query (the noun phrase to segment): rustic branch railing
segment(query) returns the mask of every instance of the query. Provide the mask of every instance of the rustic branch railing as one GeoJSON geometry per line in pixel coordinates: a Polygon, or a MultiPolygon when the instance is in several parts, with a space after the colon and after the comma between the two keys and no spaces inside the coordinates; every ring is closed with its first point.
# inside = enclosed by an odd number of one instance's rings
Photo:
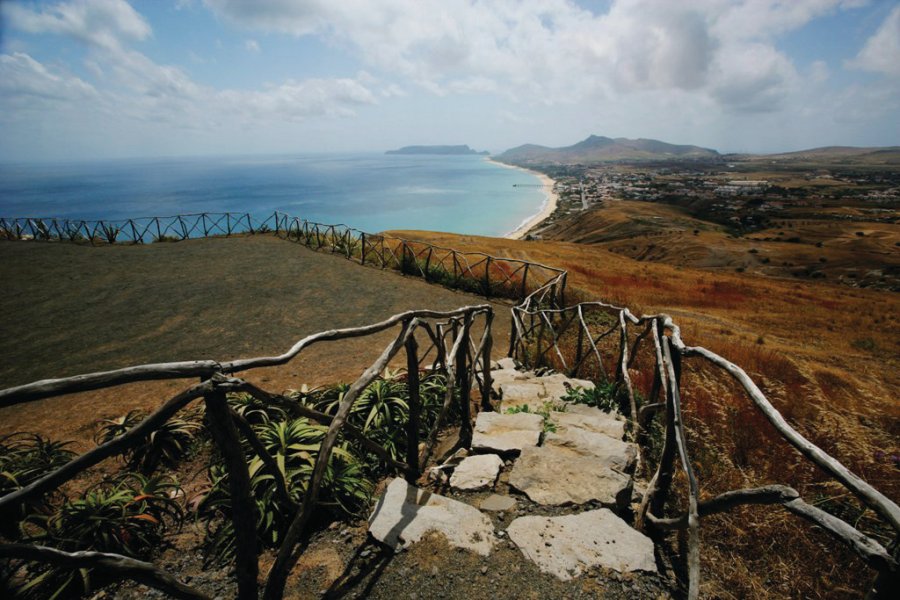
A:
{"type": "Polygon", "coordinates": [[[525,260],[492,256],[478,252],[465,252],[424,242],[364,232],[342,224],[328,225],[308,221],[277,212],[274,217],[276,234],[285,239],[299,243],[318,251],[329,251],[364,265],[393,269],[437,283],[490,297],[503,297],[523,300],[535,290],[547,288],[546,300],[556,306],[563,306],[564,300],[566,274],[564,270],[525,260]]]}
{"type": "MultiPolygon", "coordinates": [[[[127,243],[268,231],[317,251],[329,251],[363,265],[394,269],[423,279],[485,295],[517,298],[521,302],[512,308],[512,324],[508,354],[530,367],[547,366],[566,373],[612,384],[622,412],[629,417],[629,435],[641,445],[656,414],[664,414],[665,426],[660,456],[636,517],[637,526],[659,532],[687,528],[688,599],[698,598],[700,581],[700,518],[746,504],[777,504],[823,529],[846,545],[876,571],[875,596],[886,597],[898,584],[898,561],[880,543],[848,523],[804,502],[796,490],[783,486],[733,490],[701,503],[681,412],[681,360],[699,358],[731,375],[752,403],[787,442],[856,496],[900,536],[900,507],[791,427],[742,368],[704,348],[684,345],[677,325],[666,314],[636,316],[627,309],[601,302],[585,302],[565,307],[566,271],[533,262],[460,251],[421,242],[363,232],[343,225],[322,225],[277,212],[262,222],[248,214],[218,213],[109,222],[44,219],[0,219],[0,237],[19,239],[127,243]],[[676,472],[676,458],[687,482],[687,512],[667,519],[663,514],[676,472]],[[651,391],[639,406],[630,369],[653,373],[651,391]]],[[[327,331],[304,338],[282,355],[225,362],[201,361],[156,364],[37,382],[0,391],[0,406],[138,381],[199,377],[202,381],[174,397],[132,430],[23,488],[0,498],[0,511],[50,491],[86,469],[132,445],[195,399],[204,397],[218,432],[214,437],[221,448],[230,444],[248,429],[221,409],[225,392],[242,390],[267,403],[276,397],[232,375],[247,369],[285,364],[313,343],[370,335],[399,325],[400,333],[368,370],[351,386],[334,417],[310,410],[305,416],[329,426],[306,496],[299,506],[267,579],[264,598],[281,598],[287,572],[313,510],[328,456],[340,433],[352,436],[413,482],[432,453],[440,424],[446,417],[458,389],[463,421],[459,444],[467,444],[472,436],[469,393],[474,385],[481,391],[482,408],[489,408],[492,311],[487,305],[447,312],[411,311],[366,327],[327,331]],[[448,388],[438,421],[421,454],[418,450],[418,394],[411,392],[406,463],[387,458],[385,450],[345,423],[354,399],[403,348],[406,352],[411,383],[432,354],[430,367],[446,372],[448,388]],[[472,331],[475,318],[484,318],[483,334],[476,344],[472,331]],[[428,349],[419,354],[416,333],[422,334],[428,349]]],[[[241,598],[257,597],[255,558],[249,526],[234,519],[240,548],[237,573],[241,598]]],[[[144,567],[136,567],[148,585],[172,586],[144,567]]],[[[231,477],[233,498],[241,498],[240,477],[231,477]]],[[[21,549],[0,545],[0,555],[22,555],[21,549]]],[[[235,472],[247,471],[234,456],[226,465],[235,472]]],[[[35,551],[47,560],[76,560],[35,551]]],[[[112,564],[92,556],[95,565],[112,564]]],[[[179,594],[195,593],[180,585],[179,594]]]]}
{"type": "MultiPolygon", "coordinates": [[[[305,539],[308,522],[316,506],[325,471],[340,435],[355,439],[395,469],[414,481],[433,450],[435,435],[420,454],[418,422],[408,428],[406,463],[391,459],[386,450],[345,421],[360,393],[382,373],[400,351],[405,350],[409,387],[418,382],[419,369],[437,370],[446,374],[446,393],[443,406],[432,430],[440,430],[454,401],[458,402],[463,421],[458,447],[471,442],[470,392],[474,382],[480,382],[482,392],[491,390],[490,367],[492,306],[479,304],[450,311],[413,310],[368,326],[327,331],[305,337],[281,355],[237,360],[228,362],[195,361],[141,365],[108,372],[41,381],[0,391],[0,406],[8,406],[44,398],[141,381],[198,377],[202,380],[179,393],[127,432],[89,451],[23,487],[0,498],[0,513],[44,495],[104,460],[134,446],[199,397],[204,400],[212,438],[224,458],[229,481],[237,553],[235,569],[239,599],[259,598],[255,504],[251,498],[248,467],[239,443],[242,434],[267,463],[264,449],[245,421],[231,410],[226,403],[226,393],[240,391],[268,403],[281,398],[233,375],[237,372],[262,367],[283,365],[296,358],[305,349],[319,342],[351,339],[399,328],[397,335],[346,392],[334,417],[300,406],[303,415],[327,426],[302,503],[287,503],[294,515],[266,579],[264,598],[282,598],[286,577],[305,539]],[[479,339],[474,339],[476,322],[483,329],[479,339]],[[420,337],[425,350],[420,352],[416,335],[420,337]]],[[[182,598],[204,598],[202,593],[182,583],[151,564],[116,554],[89,552],[66,553],[50,548],[25,544],[0,544],[0,558],[15,558],[83,568],[98,568],[113,576],[130,578],[182,598]]],[[[410,414],[419,415],[421,404],[417,390],[410,393],[410,414]]],[[[288,496],[282,478],[278,495],[288,496]]]]}
{"type": "MultiPolygon", "coordinates": [[[[658,531],[687,528],[688,599],[698,598],[700,578],[700,518],[706,515],[725,511],[742,504],[777,504],[821,528],[846,545],[879,574],[879,580],[897,582],[898,562],[885,547],[850,524],[803,501],[795,490],[782,486],[730,491],[708,502],[699,502],[698,484],[689,455],[681,409],[681,359],[700,358],[731,375],[749,399],[782,437],[805,457],[849,490],[867,507],[875,512],[896,534],[900,536],[900,507],[811,442],[790,426],[743,369],[705,348],[688,346],[682,341],[679,327],[665,314],[636,316],[627,309],[600,302],[586,302],[564,308],[547,307],[543,297],[549,290],[536,290],[511,311],[513,322],[509,353],[529,367],[548,366],[575,376],[585,376],[614,385],[621,411],[629,417],[630,436],[637,441],[644,440],[649,423],[657,413],[665,413],[665,431],[657,469],[651,479],[636,516],[637,526],[658,531]],[[662,516],[676,470],[676,458],[687,482],[687,512],[676,518],[666,518],[662,516]],[[641,366],[653,374],[653,383],[641,411],[637,410],[636,394],[629,373],[648,337],[653,343],[640,358],[641,366]],[[636,335],[630,329],[643,330],[636,335]]],[[[882,583],[879,590],[886,595],[891,585],[882,583]]]]}
{"type": "Polygon", "coordinates": [[[89,243],[93,245],[124,244],[143,244],[164,241],[179,241],[204,237],[265,233],[273,231],[277,225],[276,214],[261,219],[249,213],[222,212],[185,214],[163,217],[147,217],[118,220],[90,220],[51,218],[0,218],[0,239],[17,240],[60,241],[89,243]]]}

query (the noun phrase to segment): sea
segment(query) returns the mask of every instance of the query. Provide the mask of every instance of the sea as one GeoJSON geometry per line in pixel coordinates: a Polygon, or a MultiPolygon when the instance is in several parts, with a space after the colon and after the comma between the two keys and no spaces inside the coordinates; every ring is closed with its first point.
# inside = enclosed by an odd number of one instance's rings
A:
{"type": "Polygon", "coordinates": [[[261,220],[278,211],[311,221],[329,224],[345,224],[371,233],[394,229],[416,229],[491,236],[505,236],[540,211],[547,197],[535,173],[490,162],[485,156],[352,154],[313,155],[137,159],[68,163],[0,164],[0,217],[49,217],[91,220],[111,220],[208,212],[248,212],[261,220]]]}

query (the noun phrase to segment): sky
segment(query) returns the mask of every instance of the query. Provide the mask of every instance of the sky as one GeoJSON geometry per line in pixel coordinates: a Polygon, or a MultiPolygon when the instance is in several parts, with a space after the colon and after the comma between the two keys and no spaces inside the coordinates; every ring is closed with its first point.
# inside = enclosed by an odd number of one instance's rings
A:
{"type": "Polygon", "coordinates": [[[0,161],[75,160],[128,157],[381,151],[410,144],[465,144],[497,153],[526,142],[563,147],[593,134],[701,145],[725,152],[779,152],[829,145],[877,146],[900,145],[900,0],[350,0],[0,0],[0,161]]]}

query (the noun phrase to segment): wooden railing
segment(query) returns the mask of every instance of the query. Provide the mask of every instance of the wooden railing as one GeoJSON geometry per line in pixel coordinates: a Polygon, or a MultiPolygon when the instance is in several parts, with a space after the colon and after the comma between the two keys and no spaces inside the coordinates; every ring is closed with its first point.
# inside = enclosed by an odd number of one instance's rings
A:
{"type": "Polygon", "coordinates": [[[393,269],[437,283],[488,297],[500,297],[522,300],[538,289],[547,289],[547,300],[558,306],[563,305],[565,299],[566,271],[527,260],[493,256],[479,252],[465,252],[424,242],[364,232],[342,224],[328,225],[313,222],[275,212],[275,233],[285,239],[299,243],[318,251],[329,251],[364,265],[393,269]]]}
{"type": "MultiPolygon", "coordinates": [[[[314,344],[361,337],[396,329],[396,336],[344,394],[333,417],[301,406],[296,407],[305,417],[328,426],[301,504],[296,508],[265,582],[264,597],[271,600],[282,598],[285,582],[316,505],[329,460],[341,434],[357,441],[411,481],[415,481],[434,450],[438,433],[455,401],[462,418],[457,447],[469,447],[472,437],[471,390],[478,389],[485,407],[491,388],[490,365],[493,311],[489,304],[444,311],[412,310],[368,326],[326,331],[305,337],[281,355],[221,362],[206,360],[141,365],[117,370],[40,381],[0,391],[0,408],[56,396],[150,380],[197,378],[201,381],[178,393],[126,433],[94,448],[31,483],[0,498],[0,514],[47,494],[104,460],[133,447],[191,403],[203,399],[211,437],[223,456],[228,477],[236,542],[236,575],[239,599],[258,599],[258,561],[255,504],[251,498],[248,465],[241,449],[241,437],[262,453],[261,458],[278,481],[277,467],[249,426],[226,404],[226,393],[245,392],[264,402],[275,402],[279,397],[235,376],[238,372],[287,364],[314,344]],[[400,351],[405,351],[410,415],[407,425],[407,450],[405,461],[393,460],[385,449],[346,422],[358,396],[383,372],[400,351]],[[444,372],[447,388],[441,409],[421,454],[419,434],[419,370],[444,372]]],[[[0,544],[0,558],[29,560],[81,568],[95,568],[122,578],[130,578],[180,598],[206,598],[203,593],[185,584],[153,564],[116,554],[93,552],[71,552],[30,544],[0,544]]]]}
{"type": "Polygon", "coordinates": [[[260,219],[249,213],[222,212],[185,214],[163,217],[156,216],[121,220],[89,220],[46,218],[0,218],[0,239],[79,242],[100,245],[129,243],[134,244],[143,244],[164,241],[181,241],[195,238],[272,232],[278,223],[275,215],[260,219]]]}
{"type": "Polygon", "coordinates": [[[900,584],[897,558],[877,540],[859,531],[855,526],[803,500],[795,489],[784,485],[771,485],[755,488],[731,490],[705,502],[699,501],[698,482],[688,448],[682,411],[681,394],[682,360],[700,360],[730,375],[752,403],[785,441],[852,493],[896,535],[900,537],[900,507],[803,436],[786,421],[742,368],[706,348],[684,344],[678,326],[666,314],[635,316],[628,309],[601,302],[585,302],[563,308],[549,307],[545,301],[548,290],[538,290],[513,309],[510,354],[529,367],[550,367],[573,376],[582,376],[613,385],[623,414],[629,415],[630,437],[645,449],[649,427],[656,415],[664,415],[665,429],[658,464],[644,495],[636,519],[637,527],[660,533],[677,529],[687,529],[688,599],[698,598],[700,586],[700,518],[747,504],[777,504],[817,526],[847,546],[878,573],[871,597],[888,598],[900,584]],[[677,462],[687,483],[686,513],[672,518],[663,517],[663,509],[671,495],[677,462]],[[652,369],[652,386],[640,406],[629,370],[652,369]]]}
{"type": "MultiPolygon", "coordinates": [[[[143,243],[175,234],[175,239],[239,233],[232,225],[245,222],[249,233],[267,231],[315,250],[339,254],[359,264],[391,269],[485,295],[517,298],[521,302],[512,308],[512,326],[508,353],[530,367],[547,366],[567,374],[615,383],[622,410],[630,419],[630,437],[641,445],[656,415],[665,416],[664,437],[658,463],[635,519],[639,527],[655,532],[687,528],[688,598],[698,598],[700,582],[700,518],[746,504],[778,504],[831,534],[878,572],[874,595],[884,597],[898,585],[898,561],[881,543],[846,522],[804,501],[795,489],[781,485],[733,490],[701,503],[681,411],[681,375],[683,359],[697,359],[730,375],[780,436],[869,507],[895,534],[900,535],[900,507],[791,427],[742,368],[705,348],[685,345],[677,325],[666,314],[635,316],[628,309],[601,302],[586,302],[565,306],[566,271],[537,263],[456,250],[416,241],[362,232],[344,225],[324,225],[277,213],[264,221],[224,216],[213,221],[210,214],[123,221],[111,231],[101,222],[76,222],[72,225],[45,219],[0,219],[0,235],[14,239],[70,240],[97,243],[143,243]],[[686,513],[668,519],[662,511],[672,492],[677,462],[687,483],[686,513]],[[653,371],[650,391],[639,407],[630,371],[639,368],[653,371]]],[[[413,331],[425,331],[436,354],[435,366],[446,370],[467,403],[473,380],[482,394],[483,408],[489,408],[491,335],[492,314],[488,305],[444,313],[416,310],[368,327],[327,332],[302,340],[282,356],[221,363],[206,361],[152,365],[41,382],[0,391],[0,406],[51,396],[143,380],[200,377],[202,382],[180,393],[128,434],[83,456],[26,487],[0,499],[0,509],[47,492],[97,462],[129,446],[192,401],[204,397],[209,414],[218,415],[219,447],[237,443],[237,435],[221,405],[225,392],[239,389],[265,400],[273,396],[231,375],[243,369],[284,364],[313,342],[366,335],[399,325],[401,330],[396,339],[354,384],[329,426],[329,439],[332,446],[356,395],[403,346],[406,350],[411,377],[419,371],[412,366],[420,363],[413,331]],[[471,336],[471,321],[482,314],[487,324],[477,346],[471,336]],[[428,325],[427,319],[449,319],[446,323],[428,325]]],[[[305,499],[268,577],[265,598],[280,598],[291,555],[305,527],[319,488],[315,485],[305,499]]],[[[255,597],[256,583],[250,569],[256,560],[245,553],[238,556],[241,597],[255,597]]],[[[412,478],[430,454],[435,440],[430,439],[422,456],[408,456],[406,463],[392,462],[412,478]]],[[[176,591],[160,572],[155,580],[142,569],[140,576],[175,595],[176,591]]],[[[10,546],[0,547],[0,556],[34,556],[43,550],[20,551],[10,546]]],[[[247,471],[242,456],[229,458],[229,471],[240,475],[247,471]]],[[[466,407],[461,444],[471,437],[471,418],[466,407]]],[[[245,548],[249,534],[235,515],[235,528],[245,548]]],[[[314,477],[325,469],[320,455],[314,477]]],[[[107,561],[102,556],[77,560],[107,561]]],[[[48,561],[60,559],[45,553],[48,561]]],[[[449,392],[444,407],[453,400],[449,392]]]]}

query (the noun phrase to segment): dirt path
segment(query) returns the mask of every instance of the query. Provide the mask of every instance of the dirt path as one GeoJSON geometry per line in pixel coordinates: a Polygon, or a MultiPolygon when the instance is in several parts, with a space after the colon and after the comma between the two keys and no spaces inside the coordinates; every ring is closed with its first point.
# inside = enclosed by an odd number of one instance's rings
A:
{"type": "MultiPolygon", "coordinates": [[[[394,272],[359,266],[338,256],[315,252],[268,235],[226,239],[207,239],[140,246],[90,247],[51,243],[0,242],[0,278],[6,290],[0,297],[0,389],[36,380],[152,362],[211,358],[221,360],[281,353],[301,337],[322,330],[373,323],[405,310],[424,308],[449,309],[484,303],[486,299],[454,291],[394,272]]],[[[52,431],[55,438],[87,440],[96,419],[122,414],[134,408],[151,409],[187,385],[186,381],[136,384],[38,402],[0,410],[0,435],[19,430],[52,431]]],[[[245,376],[274,391],[353,379],[376,358],[393,333],[313,347],[287,366],[250,372],[245,376]]],[[[495,335],[497,354],[502,353],[509,328],[508,305],[496,304],[495,335]]]]}

